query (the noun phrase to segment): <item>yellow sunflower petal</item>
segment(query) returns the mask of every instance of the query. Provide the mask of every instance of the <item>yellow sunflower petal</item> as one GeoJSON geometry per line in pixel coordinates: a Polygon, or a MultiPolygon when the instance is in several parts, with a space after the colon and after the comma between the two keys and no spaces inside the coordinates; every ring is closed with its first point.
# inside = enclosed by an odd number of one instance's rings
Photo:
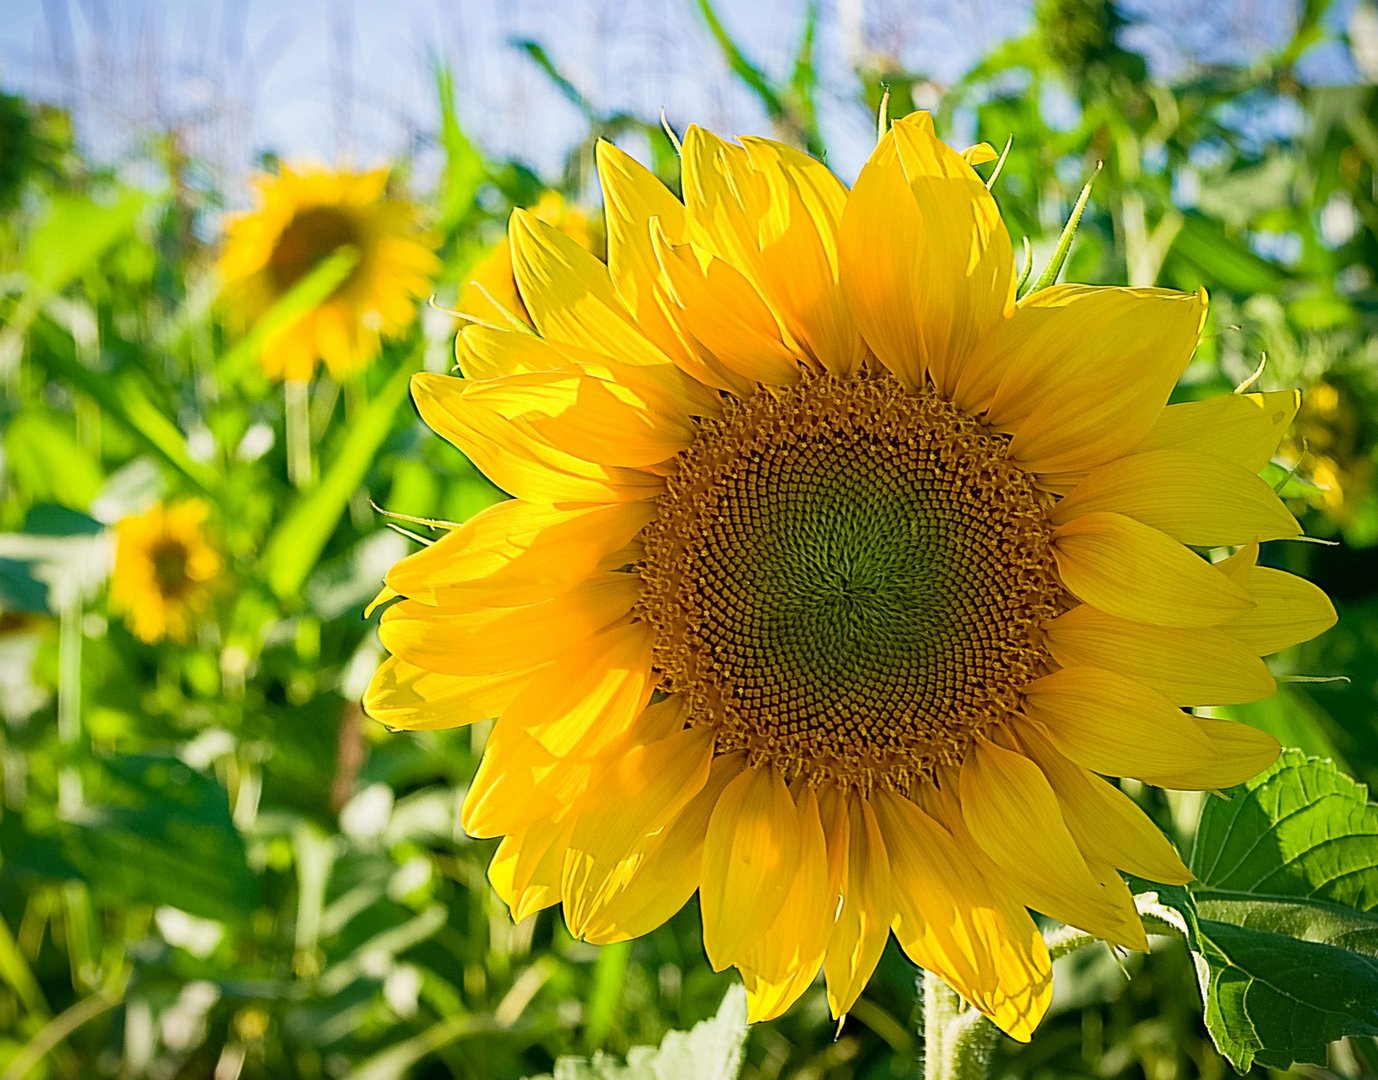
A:
{"type": "Polygon", "coordinates": [[[553,446],[586,461],[602,465],[639,467],[656,464],[676,455],[692,442],[694,429],[688,415],[655,409],[626,383],[592,376],[584,376],[553,382],[543,389],[540,401],[531,404],[546,414],[526,416],[522,421],[553,446]]]}
{"type": "Polygon", "coordinates": [[[1093,668],[1064,668],[1031,683],[1023,689],[1025,714],[1042,728],[1055,747],[1074,762],[1103,775],[1139,777],[1175,772],[1213,763],[1219,758],[1212,742],[1199,731],[1194,719],[1142,684],[1117,673],[1093,668]]]}
{"type": "Polygon", "coordinates": [[[604,199],[608,244],[608,268],[617,293],[645,335],[672,357],[677,347],[677,335],[661,309],[655,292],[660,270],[652,245],[650,223],[654,218],[668,236],[678,242],[685,238],[685,207],[648,169],[611,143],[600,139],[596,148],[597,166],[604,199]]]}
{"type": "Polygon", "coordinates": [[[991,424],[1013,430],[1010,453],[1030,471],[1051,476],[1052,481],[1097,466],[1133,450],[1147,436],[1195,348],[1206,312],[1205,296],[1165,290],[1059,285],[1032,293],[1020,303],[1013,317],[997,325],[978,350],[983,366],[1003,373],[987,414],[991,424]]]}
{"type": "Polygon", "coordinates": [[[960,797],[963,818],[974,839],[1030,905],[1062,921],[1088,930],[1103,938],[1132,949],[1147,951],[1146,937],[1133,905],[1106,891],[1096,879],[1066,825],[1056,795],[1040,768],[1025,756],[980,739],[971,747],[960,769],[960,797]]]}
{"type": "Polygon", "coordinates": [[[627,364],[614,357],[579,346],[563,343],[557,345],[531,334],[485,326],[469,326],[461,334],[465,344],[460,363],[466,377],[475,380],[499,379],[508,375],[550,372],[583,373],[624,384],[653,411],[670,415],[715,415],[722,410],[718,397],[670,362],[655,364],[627,364]]]}
{"type": "Polygon", "coordinates": [[[387,584],[398,593],[427,604],[445,603],[455,610],[515,606],[533,603],[570,589],[605,565],[608,558],[623,550],[654,515],[653,505],[641,502],[578,506],[560,506],[511,500],[484,509],[459,527],[395,564],[386,575],[387,584]]]}
{"type": "Polygon", "coordinates": [[[769,301],[791,335],[822,368],[840,377],[858,370],[868,353],[864,342],[854,326],[838,279],[837,232],[847,197],[846,188],[822,163],[791,147],[765,139],[742,138],[751,166],[768,178],[773,201],[782,211],[762,224],[760,235],[764,280],[760,283],[769,301]]]}
{"type": "Polygon", "coordinates": [[[1062,810],[1063,817],[1082,851],[1111,865],[1146,879],[1167,884],[1185,884],[1195,879],[1171,843],[1134,801],[1112,784],[1071,761],[1035,730],[1021,732],[1020,737],[1052,786],[1062,810]]]}
{"type": "Polygon", "coordinates": [[[530,733],[503,724],[500,720],[489,736],[483,757],[471,782],[460,811],[460,825],[471,837],[486,838],[523,832],[532,827],[555,821],[587,788],[594,764],[584,759],[557,759],[530,733]]]}
{"type": "Polygon", "coordinates": [[[839,1019],[850,1010],[880,960],[895,913],[889,858],[875,813],[865,799],[837,794],[821,809],[825,820],[832,824],[828,834],[830,862],[836,845],[845,859],[842,903],[828,943],[824,966],[830,1012],[839,1019]]]}
{"type": "MultiPolygon", "coordinates": [[[[532,502],[610,502],[652,497],[661,485],[659,478],[635,470],[600,467],[556,449],[529,429],[511,423],[512,411],[521,407],[521,390],[530,383],[495,380],[476,382],[423,373],[412,378],[412,394],[421,416],[431,428],[462,451],[495,484],[516,497],[532,502]]],[[[530,380],[535,376],[510,376],[510,380],[530,380]]]]}
{"type": "Polygon", "coordinates": [[[564,898],[566,923],[574,937],[585,933],[596,912],[615,896],[656,834],[675,818],[703,788],[711,770],[713,732],[707,727],[685,729],[658,741],[630,748],[594,774],[588,791],[577,806],[568,852],[564,860],[561,891],[564,898]]]}
{"type": "Polygon", "coordinates": [[[1196,627],[1218,625],[1247,611],[1255,605],[1246,592],[1223,573],[1163,533],[1123,515],[1100,512],[1085,515],[1059,526],[1054,533],[1054,553],[1063,582],[1077,597],[1112,615],[1161,626],[1196,627]]]}
{"type": "Polygon", "coordinates": [[[641,856],[619,880],[616,888],[603,890],[600,906],[591,912],[584,933],[585,940],[602,945],[640,936],[662,924],[683,907],[700,883],[704,840],[714,808],[727,784],[742,771],[741,754],[716,755],[704,786],[659,835],[647,843],[641,856]]]}
{"type": "Polygon", "coordinates": [[[893,929],[903,950],[919,965],[939,976],[1014,1038],[1027,1042],[1051,1002],[1052,967],[1044,940],[1023,906],[1003,896],[979,873],[948,832],[911,802],[887,790],[877,788],[872,800],[890,858],[893,896],[897,911],[893,929]]]}
{"type": "Polygon", "coordinates": [[[730,143],[696,125],[689,125],[682,143],[682,187],[689,220],[697,232],[686,239],[699,241],[753,282],[759,283],[767,276],[760,240],[764,218],[781,212],[769,196],[769,179],[752,168],[746,149],[730,143]]]}
{"type": "Polygon", "coordinates": [[[798,869],[779,913],[740,961],[748,997],[749,1022],[772,1019],[787,1010],[812,982],[822,965],[837,908],[838,894],[830,894],[826,840],[814,791],[806,786],[796,793],[800,842],[798,869]]]}
{"type": "Polygon", "coordinates": [[[999,155],[991,144],[983,142],[970,146],[961,152],[961,156],[966,163],[973,166],[984,164],[997,160],[999,155]]]}
{"type": "Polygon", "coordinates": [[[1192,450],[1238,464],[1252,472],[1258,472],[1271,460],[1300,406],[1301,396],[1295,389],[1261,393],[1224,395],[1201,401],[1167,405],[1137,450],[1141,452],[1163,449],[1192,450]]]}
{"type": "Polygon", "coordinates": [[[488,876],[494,890],[509,908],[514,922],[520,922],[536,912],[560,902],[560,875],[568,827],[567,823],[563,827],[548,825],[505,837],[499,845],[489,865],[488,876]]]}
{"type": "Polygon", "coordinates": [[[887,133],[878,143],[851,190],[839,227],[840,281],[855,323],[872,351],[892,374],[910,388],[922,385],[925,376],[923,345],[919,314],[925,274],[923,218],[900,165],[895,134],[887,133]]]}
{"type": "Polygon", "coordinates": [[[923,220],[923,263],[919,317],[924,362],[937,387],[950,394],[980,338],[1011,315],[1015,300],[1013,251],[995,200],[962,155],[935,138],[930,117],[898,119],[893,126],[899,160],[923,220]]]}
{"type": "Polygon", "coordinates": [[[1218,569],[1245,590],[1255,605],[1252,609],[1222,624],[1219,629],[1260,655],[1267,655],[1312,639],[1336,624],[1337,616],[1334,606],[1323,590],[1302,578],[1280,570],[1256,565],[1258,547],[1253,543],[1217,565],[1218,569]]]}
{"type": "Polygon", "coordinates": [[[1216,760],[1143,775],[1139,778],[1155,786],[1185,790],[1218,790],[1238,784],[1252,778],[1274,763],[1281,751],[1280,744],[1273,736],[1243,723],[1220,719],[1192,717],[1193,727],[1212,745],[1216,760]]]}
{"type": "Polygon", "coordinates": [[[747,768],[725,788],[712,815],[705,840],[703,876],[700,887],[704,940],[709,960],[715,971],[735,963],[778,914],[789,892],[791,879],[797,870],[800,844],[798,818],[793,798],[775,769],[747,768]]]}
{"type": "Polygon", "coordinates": [[[458,676],[435,673],[391,656],[384,660],[372,678],[364,695],[363,706],[368,715],[391,728],[403,730],[436,730],[463,726],[498,716],[521,690],[534,673],[532,669],[518,670],[502,675],[458,676]]]}
{"type": "Polygon", "coordinates": [[[652,672],[652,636],[644,622],[622,622],[585,639],[568,641],[565,654],[531,675],[501,713],[505,724],[520,727],[530,732],[553,754],[561,757],[573,754],[586,757],[598,753],[625,733],[646,706],[654,688],[652,672]]]}
{"type": "Polygon", "coordinates": [[[561,231],[518,209],[513,214],[509,228],[514,274],[524,302],[541,334],[554,342],[575,345],[610,355],[630,364],[666,364],[667,358],[636,326],[613,286],[606,265],[561,231]]]}
{"type": "Polygon", "coordinates": [[[610,573],[591,578],[567,592],[536,604],[455,614],[404,599],[383,612],[379,628],[380,639],[389,651],[418,666],[451,675],[483,675],[531,667],[558,658],[582,637],[590,636],[628,613],[640,595],[641,582],[634,574],[610,573]]]}
{"type": "Polygon", "coordinates": [[[1079,605],[1053,621],[1046,629],[1048,647],[1055,660],[1064,667],[1086,666],[1110,670],[1142,682],[1178,706],[1241,704],[1266,698],[1275,691],[1274,679],[1256,653],[1228,635],[1223,628],[1189,629],[1152,626],[1111,616],[1088,605],[1079,605]]]}
{"type": "Polygon", "coordinates": [[[1058,524],[1092,512],[1111,512],[1126,515],[1191,546],[1210,547],[1276,539],[1301,535],[1300,525],[1267,483],[1241,465],[1190,450],[1166,449],[1132,454],[1096,468],[1056,505],[1051,519],[1058,524]]]}
{"type": "Polygon", "coordinates": [[[669,244],[658,230],[653,233],[660,267],[670,288],[668,295],[673,302],[672,316],[677,325],[726,369],[750,381],[789,386],[798,381],[801,372],[796,353],[783,343],[779,323],[746,277],[725,260],[691,244],[669,244]]]}

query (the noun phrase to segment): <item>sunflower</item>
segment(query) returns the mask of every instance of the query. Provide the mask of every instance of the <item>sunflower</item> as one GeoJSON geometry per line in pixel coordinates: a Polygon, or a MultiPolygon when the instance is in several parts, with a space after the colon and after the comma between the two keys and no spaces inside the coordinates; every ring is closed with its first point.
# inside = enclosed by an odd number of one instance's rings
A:
{"type": "Polygon", "coordinates": [[[165,638],[180,642],[189,639],[200,616],[209,608],[222,567],[221,557],[208,540],[204,527],[210,508],[198,499],[170,505],[157,505],[143,513],[122,519],[115,526],[116,548],[111,584],[111,606],[123,613],[133,634],[150,644],[165,638]]]}
{"type": "Polygon", "coordinates": [[[853,1006],[892,931],[906,953],[1018,1039],[1027,1039],[1050,1003],[1051,961],[1031,908],[1135,951],[1148,946],[1121,870],[1166,884],[1191,878],[1172,845],[1108,776],[1185,789],[1216,789],[1247,779],[1275,759],[1277,743],[1252,727],[1192,716],[1183,706],[1255,701],[1275,688],[1262,656],[1323,631],[1335,615],[1320,589],[1257,562],[1258,542],[1299,534],[1297,523],[1259,476],[1299,404],[1292,391],[1166,405],[1203,328],[1204,294],[1060,285],[1017,299],[1011,245],[992,197],[970,165],[989,153],[948,149],[922,112],[892,125],[850,191],[816,160],[755,137],[734,145],[693,127],[682,142],[682,202],[615,146],[598,148],[609,244],[606,266],[558,231],[518,211],[509,229],[516,280],[538,335],[478,326],[464,330],[464,378],[417,374],[413,394],[423,419],[512,495],[393,567],[379,634],[389,653],[365,698],[371,714],[394,728],[437,729],[497,717],[461,813],[470,835],[500,838],[489,877],[516,919],[558,903],[573,935],[601,944],[646,934],[698,893],[706,953],[714,969],[739,968],[755,1020],[781,1014],[822,970],[834,1016],[853,1006]],[[1216,564],[1192,549],[1236,548],[1216,564]]]}
{"type": "Polygon", "coordinates": [[[319,358],[337,378],[364,367],[378,353],[381,336],[402,330],[416,318],[416,297],[426,294],[439,262],[415,228],[415,209],[409,202],[386,195],[387,169],[366,172],[295,170],[284,166],[278,176],[260,174],[253,179],[258,207],[230,220],[219,265],[227,301],[246,324],[257,320],[332,254],[350,248],[356,260],[343,280],[323,303],[270,336],[262,349],[262,366],[269,377],[295,381],[309,380],[319,358]]]}

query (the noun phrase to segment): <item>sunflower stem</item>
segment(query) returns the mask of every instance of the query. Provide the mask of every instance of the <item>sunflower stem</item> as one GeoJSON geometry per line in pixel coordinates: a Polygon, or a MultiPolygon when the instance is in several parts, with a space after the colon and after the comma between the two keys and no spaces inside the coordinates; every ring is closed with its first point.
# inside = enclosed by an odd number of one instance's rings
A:
{"type": "Polygon", "coordinates": [[[83,800],[80,774],[73,763],[81,736],[82,656],[84,635],[82,603],[79,595],[75,595],[62,605],[59,617],[59,649],[57,723],[58,738],[65,750],[67,763],[61,766],[58,779],[59,788],[58,801],[60,815],[69,819],[80,810],[83,800]]]}
{"type": "Polygon", "coordinates": [[[283,382],[284,389],[287,465],[289,482],[299,490],[311,484],[313,471],[309,401],[309,385],[306,381],[289,379],[283,382]]]}
{"type": "Polygon", "coordinates": [[[986,1080],[993,1051],[999,1030],[976,1010],[967,1007],[958,994],[936,976],[928,975],[923,978],[924,1080],[986,1080]]]}

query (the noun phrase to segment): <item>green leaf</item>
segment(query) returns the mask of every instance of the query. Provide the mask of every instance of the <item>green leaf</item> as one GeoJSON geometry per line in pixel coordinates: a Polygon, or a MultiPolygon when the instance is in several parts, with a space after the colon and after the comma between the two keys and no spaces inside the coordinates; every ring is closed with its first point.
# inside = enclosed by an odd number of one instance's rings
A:
{"type": "Polygon", "coordinates": [[[592,117],[593,111],[583,94],[558,68],[543,46],[534,40],[526,39],[513,39],[511,44],[528,55],[542,70],[569,101],[587,116],[592,117]]]}
{"type": "Polygon", "coordinates": [[[103,415],[119,424],[130,435],[180,473],[202,492],[211,492],[217,482],[211,470],[192,459],[187,450],[186,440],[180,429],[154,402],[155,397],[131,369],[114,372],[97,370],[72,357],[63,355],[57,350],[35,350],[33,357],[53,377],[64,381],[91,397],[101,408],[103,415]]]}
{"type": "Polygon", "coordinates": [[[1328,1044],[1349,1035],[1378,1035],[1378,806],[1367,802],[1367,790],[1338,771],[1333,764],[1289,749],[1271,770],[1205,807],[1191,864],[1198,881],[1188,888],[1160,888],[1160,901],[1175,912],[1195,956],[1208,1029],[1218,1049],[1242,1073],[1255,1063],[1285,1069],[1295,1062],[1324,1063],[1328,1044]]]}
{"type": "Polygon", "coordinates": [[[1168,259],[1172,267],[1172,284],[1181,288],[1193,288],[1199,285],[1243,296],[1258,294],[1278,295],[1290,279],[1285,269],[1251,250],[1246,243],[1231,236],[1219,222],[1200,213],[1188,212],[1183,215],[1182,225],[1173,240],[1168,259]]]}
{"type": "MultiPolygon", "coordinates": [[[[697,6],[704,21],[733,73],[755,93],[769,117],[777,121],[785,118],[787,110],[779,92],[767,74],[749,58],[730,33],[715,8],[712,0],[698,0],[697,6]]],[[[811,47],[812,35],[806,25],[805,45],[811,47]]],[[[796,69],[795,80],[799,80],[800,76],[796,69]]]]}
{"type": "Polygon", "coordinates": [[[270,590],[280,598],[297,595],[317,561],[354,493],[360,488],[379,450],[391,430],[407,393],[411,372],[404,364],[394,372],[377,397],[368,405],[330,457],[331,464],[314,487],[308,490],[274,529],[263,550],[263,561],[270,590]]]}
{"type": "Polygon", "coordinates": [[[445,160],[437,193],[440,210],[439,217],[441,229],[448,231],[456,227],[468,214],[473,207],[480,187],[486,175],[486,164],[481,154],[465,134],[459,123],[455,103],[455,87],[452,69],[443,64],[437,64],[435,74],[440,113],[440,140],[445,152],[445,160]]]}
{"type": "Polygon", "coordinates": [[[55,411],[30,409],[13,418],[4,434],[4,447],[8,466],[19,488],[35,501],[49,501],[75,507],[87,507],[100,490],[105,479],[95,457],[79,444],[70,430],[71,424],[63,421],[55,411]]]}
{"type": "Polygon", "coordinates": [[[36,292],[45,298],[57,293],[132,229],[150,200],[145,193],[127,189],[120,191],[112,203],[98,203],[87,199],[62,195],[54,196],[43,217],[30,236],[25,255],[24,269],[36,292]]]}
{"type": "Polygon", "coordinates": [[[215,780],[174,758],[141,754],[106,761],[106,803],[83,808],[80,818],[62,829],[62,851],[94,890],[123,904],[134,902],[171,906],[200,917],[238,923],[252,915],[256,898],[256,881],[248,866],[244,841],[232,822],[226,792],[215,780]]]}
{"type": "Polygon", "coordinates": [[[741,986],[733,986],[725,996],[716,1015],[698,1024],[688,1032],[669,1032],[658,1047],[637,1047],[630,1052],[624,1065],[601,1053],[592,1058],[562,1057],[556,1063],[554,1072],[535,1080],[733,1080],[740,1071],[747,1032],[745,993],[741,986]]]}

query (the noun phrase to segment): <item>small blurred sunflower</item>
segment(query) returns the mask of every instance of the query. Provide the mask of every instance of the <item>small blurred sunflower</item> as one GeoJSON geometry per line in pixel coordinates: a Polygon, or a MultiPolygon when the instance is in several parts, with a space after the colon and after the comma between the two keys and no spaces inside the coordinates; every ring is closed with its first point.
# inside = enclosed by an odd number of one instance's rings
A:
{"type": "Polygon", "coordinates": [[[274,333],[263,347],[262,366],[271,378],[308,381],[320,359],[337,379],[366,366],[379,351],[381,337],[405,329],[416,317],[416,299],[427,294],[439,262],[416,227],[416,209],[409,201],[387,195],[387,169],[358,172],[283,168],[278,175],[258,174],[253,181],[258,206],[230,220],[219,265],[226,302],[246,325],[255,321],[332,254],[351,248],[357,261],[326,300],[288,326],[274,333]]]}
{"type": "Polygon", "coordinates": [[[1066,284],[1016,298],[1014,255],[996,203],[971,165],[990,150],[952,151],[921,112],[893,124],[850,191],[816,159],[762,138],[732,144],[692,126],[682,142],[682,201],[615,146],[598,147],[609,243],[606,265],[560,231],[518,210],[509,230],[516,283],[537,333],[475,325],[463,331],[462,378],[417,374],[412,393],[423,419],[512,495],[394,566],[379,635],[390,653],[364,698],[369,713],[395,728],[442,728],[497,716],[461,814],[470,835],[501,838],[489,876],[516,918],[559,903],[572,934],[603,944],[649,933],[698,893],[709,963],[742,971],[753,1021],[781,1014],[822,971],[834,1016],[851,1009],[893,932],[904,950],[1015,1037],[1027,1040],[1051,1001],[1051,960],[1030,908],[1134,950],[1148,945],[1122,871],[1169,884],[1192,877],[1168,839],[1107,777],[1128,776],[1169,788],[1215,789],[1248,779],[1277,757],[1277,742],[1251,727],[1182,711],[1267,698],[1275,684],[1260,657],[1325,630],[1335,612],[1315,585],[1256,563],[1259,541],[1299,535],[1299,525],[1259,475],[1298,407],[1292,391],[1166,404],[1196,346],[1207,308],[1204,294],[1066,284]],[[1192,549],[1228,546],[1238,551],[1215,565],[1192,549]]]}
{"type": "Polygon", "coordinates": [[[1308,391],[1293,432],[1284,445],[1284,456],[1300,463],[1300,471],[1314,482],[1315,488],[1307,493],[1307,500],[1342,527],[1352,524],[1358,509],[1364,505],[1372,493],[1373,463],[1363,452],[1364,447],[1371,444],[1362,400],[1341,381],[1321,380],[1308,391]]]}
{"type": "Polygon", "coordinates": [[[188,500],[176,504],[155,506],[144,513],[124,518],[115,525],[116,547],[110,590],[111,608],[122,613],[133,634],[149,644],[166,638],[180,643],[191,638],[198,618],[209,608],[223,565],[220,556],[209,541],[204,527],[210,508],[201,500],[188,500]]]}

